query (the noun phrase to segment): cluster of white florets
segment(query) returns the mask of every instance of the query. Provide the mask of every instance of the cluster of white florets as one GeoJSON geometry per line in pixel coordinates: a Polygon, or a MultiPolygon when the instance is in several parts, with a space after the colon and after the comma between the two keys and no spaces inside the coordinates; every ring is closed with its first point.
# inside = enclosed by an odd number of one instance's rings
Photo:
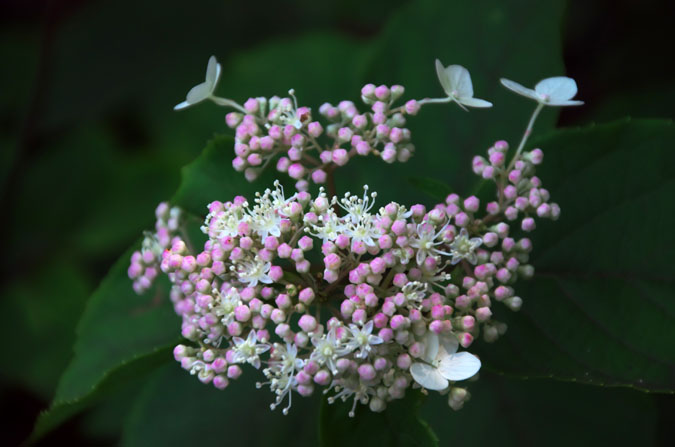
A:
{"type": "Polygon", "coordinates": [[[271,159],[277,159],[277,169],[297,180],[296,192],[287,197],[279,182],[250,201],[239,195],[229,202],[211,202],[202,230],[208,239],[199,253],[192,252],[189,242],[176,235],[180,212],[163,204],[159,206],[157,233],[147,237],[140,252],[134,253],[129,273],[137,292],[146,291],[160,268],[172,281],[171,299],[182,322],[182,335],[189,342],[175,347],[174,356],[184,369],[222,390],[242,374],[244,365],[261,370],[266,380],[257,386],[269,386],[275,397],[272,409],[285,403],[284,414],[289,410],[294,392],[306,397],[322,386],[330,402],[352,400],[351,416],[359,402],[378,412],[412,387],[446,393],[451,408],[460,409],[470,394],[455,383],[475,376],[482,365],[478,357],[466,351],[480,334],[486,342],[495,341],[507,328],[493,317],[493,305],[498,302],[515,311],[523,305],[513,286],[518,279],[531,277],[535,269],[528,263],[532,242],[513,233],[534,231],[536,218],[557,219],[560,210],[535,174],[535,166],[543,161],[542,150],[522,151],[537,115],[544,106],[575,105],[576,84],[570,78],[548,78],[531,90],[504,79],[504,86],[539,102],[522,141],[507,164],[508,143],[500,140],[487,150],[487,157],[474,157],[473,171],[496,185],[496,200],[483,204],[475,195],[463,199],[454,193],[430,210],[419,204],[407,208],[395,201],[376,209],[376,194],[365,187],[362,195],[327,196],[322,187],[314,197],[306,191],[310,181],[322,184],[335,166],[343,166],[352,156],[373,153],[388,161],[405,161],[413,151],[403,114],[415,114],[422,104],[454,102],[461,107],[491,107],[491,103],[474,97],[469,72],[458,64],[445,67],[437,61],[437,74],[447,97],[409,102],[397,109],[390,108],[404,88],[366,85],[360,93],[373,112],[361,115],[351,102],[322,106],[319,111],[330,123],[324,132],[333,141],[326,150],[316,142],[325,129],[311,118],[311,110],[296,105],[295,98],[251,98],[242,107],[231,100],[212,96],[221,70],[214,58],[210,59],[205,82],[193,88],[177,110],[207,99],[237,109],[226,117],[229,125],[236,129],[235,167],[252,180],[271,159]],[[308,153],[317,150],[318,160],[308,153]]]}

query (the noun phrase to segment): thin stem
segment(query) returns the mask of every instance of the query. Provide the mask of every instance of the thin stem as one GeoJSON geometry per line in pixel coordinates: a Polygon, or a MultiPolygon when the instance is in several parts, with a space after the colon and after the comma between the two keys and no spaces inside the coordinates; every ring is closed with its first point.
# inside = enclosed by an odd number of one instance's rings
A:
{"type": "Polygon", "coordinates": [[[422,106],[423,105],[427,104],[448,103],[453,101],[454,100],[450,97],[447,97],[443,98],[426,98],[419,101],[418,100],[418,105],[422,106]]]}
{"type": "Polygon", "coordinates": [[[540,112],[544,106],[543,102],[538,104],[531,117],[520,143],[514,156],[510,163],[505,172],[510,171],[518,158],[528,138],[532,131],[534,123],[540,112]]]}
{"type": "Polygon", "coordinates": [[[223,98],[214,96],[210,96],[209,99],[210,99],[214,102],[219,105],[232,107],[233,108],[245,114],[249,114],[247,113],[249,112],[240,105],[234,101],[226,98],[223,98]]]}

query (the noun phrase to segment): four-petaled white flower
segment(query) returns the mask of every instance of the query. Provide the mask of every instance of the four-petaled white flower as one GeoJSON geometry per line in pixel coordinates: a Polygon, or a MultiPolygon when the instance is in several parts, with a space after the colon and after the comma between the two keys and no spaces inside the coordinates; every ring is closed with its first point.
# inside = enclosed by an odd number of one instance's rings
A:
{"type": "Polygon", "coordinates": [[[502,85],[520,95],[533,99],[542,105],[553,106],[569,106],[582,105],[584,101],[572,100],[577,92],[577,86],[575,81],[571,78],[559,76],[545,79],[536,84],[534,90],[527,88],[520,84],[502,77],[501,81],[502,85]]]}
{"type": "Polygon", "coordinates": [[[358,350],[354,357],[363,359],[367,358],[372,349],[372,345],[382,344],[384,340],[380,337],[372,334],[374,322],[370,320],[361,328],[354,324],[349,324],[349,329],[352,337],[347,341],[346,345],[351,351],[358,350]]]}
{"type": "Polygon", "coordinates": [[[259,355],[269,350],[270,349],[270,345],[262,343],[258,343],[257,336],[255,330],[251,330],[248,335],[247,339],[245,340],[239,337],[232,337],[235,345],[234,350],[234,363],[243,363],[245,362],[250,364],[256,368],[260,368],[261,362],[259,355]]]}
{"type": "Polygon", "coordinates": [[[212,97],[218,82],[221,72],[221,66],[216,60],[215,56],[211,56],[208,62],[206,74],[204,82],[195,86],[187,93],[186,100],[175,106],[173,110],[181,110],[210,98],[212,97]]]}
{"type": "Polygon", "coordinates": [[[450,244],[450,254],[453,256],[451,262],[453,265],[458,263],[463,259],[465,259],[472,264],[477,264],[477,256],[474,250],[482,244],[482,239],[479,237],[469,239],[467,230],[463,227],[459,234],[455,237],[454,241],[450,244]]]}
{"type": "Polygon", "coordinates": [[[450,381],[458,381],[467,379],[475,375],[481,367],[481,362],[476,356],[467,352],[457,352],[458,340],[452,335],[444,335],[440,336],[432,332],[426,332],[425,337],[425,351],[422,362],[416,362],[411,365],[410,372],[414,380],[423,387],[430,390],[443,390],[447,388],[450,381]]]}
{"type": "Polygon", "coordinates": [[[450,99],[455,102],[466,111],[464,106],[481,108],[493,107],[491,102],[473,97],[473,88],[471,78],[469,72],[465,67],[458,65],[452,65],[445,67],[437,58],[436,63],[437,75],[443,89],[450,99]]]}

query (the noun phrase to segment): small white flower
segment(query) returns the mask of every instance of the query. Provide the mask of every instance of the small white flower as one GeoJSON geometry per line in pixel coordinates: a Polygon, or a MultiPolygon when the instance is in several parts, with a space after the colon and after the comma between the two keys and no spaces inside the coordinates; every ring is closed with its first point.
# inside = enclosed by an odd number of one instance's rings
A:
{"type": "Polygon", "coordinates": [[[212,295],[218,298],[217,302],[211,307],[217,316],[221,318],[221,323],[226,326],[234,321],[234,311],[236,307],[242,304],[241,298],[236,288],[232,287],[224,294],[220,293],[217,289],[212,289],[212,295]]]}
{"type": "Polygon", "coordinates": [[[453,256],[451,262],[453,265],[458,263],[463,259],[465,259],[472,264],[476,264],[477,260],[477,256],[474,250],[482,244],[482,239],[479,237],[469,239],[467,230],[463,227],[459,234],[455,237],[454,241],[450,244],[450,254],[453,256]]]}
{"type": "Polygon", "coordinates": [[[271,262],[265,262],[257,257],[251,261],[246,261],[240,264],[236,268],[238,279],[243,283],[248,283],[248,286],[253,287],[257,286],[259,282],[265,284],[269,284],[273,282],[272,278],[268,275],[271,268],[271,262]]]}
{"type": "Polygon", "coordinates": [[[257,341],[257,336],[255,330],[251,330],[248,335],[247,339],[245,340],[239,337],[232,337],[235,345],[234,350],[234,363],[243,363],[245,362],[250,364],[256,368],[260,368],[261,362],[259,355],[269,350],[270,346],[267,344],[259,344],[257,341]]]}
{"type": "Polygon", "coordinates": [[[181,110],[210,98],[212,97],[219,79],[221,72],[221,66],[216,60],[215,56],[211,56],[208,62],[206,74],[204,82],[195,86],[187,93],[186,100],[175,106],[173,110],[181,110]]]}
{"type": "Polygon", "coordinates": [[[438,238],[446,231],[448,225],[443,226],[438,232],[435,231],[435,227],[427,222],[423,222],[417,225],[417,237],[412,239],[410,242],[410,246],[417,249],[416,260],[418,265],[422,265],[427,257],[428,256],[445,255],[449,255],[449,254],[434,247],[442,244],[444,240],[438,238]]]}
{"type": "Polygon", "coordinates": [[[338,373],[336,362],[337,358],[345,355],[350,352],[350,349],[342,343],[342,341],[337,338],[335,327],[321,337],[316,336],[311,339],[312,343],[315,347],[314,351],[310,354],[310,359],[316,362],[320,365],[324,364],[330,368],[333,375],[338,373]]]}
{"type": "Polygon", "coordinates": [[[473,97],[473,88],[471,78],[469,72],[465,67],[458,65],[452,65],[445,67],[437,58],[436,63],[437,75],[443,89],[450,99],[455,102],[461,107],[466,110],[464,106],[482,108],[492,107],[492,103],[484,100],[473,97]]]}
{"type": "Polygon", "coordinates": [[[344,217],[345,220],[351,220],[351,222],[355,224],[362,221],[366,217],[370,217],[369,211],[373,208],[377,194],[376,192],[371,193],[369,197],[368,192],[369,188],[367,184],[363,186],[364,192],[362,199],[348,192],[338,203],[339,206],[344,209],[347,213],[344,217]]]}
{"type": "Polygon", "coordinates": [[[297,358],[297,345],[287,343],[285,347],[276,343],[273,351],[270,357],[269,366],[263,370],[264,375],[270,380],[268,382],[255,384],[259,388],[265,384],[269,385],[272,392],[277,396],[275,402],[269,406],[273,411],[288,395],[288,406],[282,410],[284,415],[288,414],[292,404],[292,390],[297,387],[297,381],[295,377],[296,371],[302,369],[304,362],[302,359],[297,358]]]}
{"type": "Polygon", "coordinates": [[[566,77],[552,77],[543,80],[536,84],[534,90],[527,88],[516,82],[503,78],[501,80],[502,85],[520,95],[533,99],[541,104],[549,106],[567,106],[582,105],[584,101],[572,100],[577,92],[577,86],[574,79],[566,77]]]}
{"type": "Polygon", "coordinates": [[[426,296],[428,285],[424,283],[416,281],[412,281],[403,286],[401,290],[405,296],[406,300],[410,303],[414,303],[418,304],[422,302],[426,296]]]}
{"type": "Polygon", "coordinates": [[[476,356],[467,352],[457,352],[458,342],[454,335],[440,336],[428,331],[425,335],[425,353],[422,362],[416,362],[411,365],[410,372],[414,380],[423,387],[430,390],[443,390],[447,388],[450,381],[458,381],[467,379],[475,375],[481,367],[481,362],[476,356]]]}
{"type": "Polygon", "coordinates": [[[351,337],[346,344],[350,351],[359,350],[355,355],[356,358],[366,359],[372,350],[372,345],[383,344],[383,340],[380,336],[372,335],[373,327],[373,320],[369,320],[364,326],[360,328],[354,324],[350,324],[349,326],[351,337]]]}
{"type": "Polygon", "coordinates": [[[335,213],[331,207],[326,212],[318,217],[318,219],[321,225],[311,224],[311,230],[307,233],[322,239],[323,242],[332,241],[336,240],[341,233],[345,231],[345,226],[340,219],[335,213]]]}

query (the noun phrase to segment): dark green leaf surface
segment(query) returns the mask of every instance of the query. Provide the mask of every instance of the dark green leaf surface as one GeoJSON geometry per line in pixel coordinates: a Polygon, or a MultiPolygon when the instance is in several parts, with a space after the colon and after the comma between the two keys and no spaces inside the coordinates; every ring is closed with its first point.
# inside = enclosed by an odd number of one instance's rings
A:
{"type": "Polygon", "coordinates": [[[559,222],[541,222],[533,237],[534,250],[532,261],[537,270],[534,280],[518,283],[518,291],[525,301],[521,313],[508,316],[509,332],[494,346],[488,346],[483,354],[488,367],[505,373],[537,377],[549,377],[607,386],[626,386],[648,391],[671,392],[675,391],[675,265],[672,260],[675,235],[671,228],[675,213],[673,202],[675,195],[675,153],[672,149],[675,131],[671,121],[625,120],[610,124],[558,131],[533,143],[545,150],[545,161],[538,173],[562,210],[559,222]]]}
{"type": "Polygon", "coordinates": [[[441,202],[444,202],[448,195],[453,192],[452,188],[445,183],[435,179],[426,177],[409,177],[408,182],[417,190],[425,194],[429,197],[441,202]]]}
{"type": "Polygon", "coordinates": [[[273,180],[268,172],[252,183],[247,182],[242,173],[234,171],[232,164],[234,139],[230,136],[219,135],[215,137],[207,143],[206,147],[200,156],[182,169],[182,179],[180,187],[172,199],[172,203],[197,216],[208,214],[207,205],[214,200],[226,201],[231,200],[237,195],[246,196],[248,200],[252,200],[255,191],[261,191],[272,185],[273,180]]]}
{"type": "Polygon", "coordinates": [[[294,393],[292,408],[287,416],[282,415],[281,408],[271,411],[269,407],[275,396],[266,388],[257,391],[254,381],[262,379],[261,372],[245,365],[243,375],[223,391],[216,390],[212,385],[204,385],[185,371],[175,362],[157,371],[138,398],[127,418],[121,444],[125,446],[183,446],[198,443],[206,445],[225,445],[233,447],[264,446],[316,446],[317,409],[319,404],[317,397],[307,399],[294,393]]]}
{"type": "Polygon", "coordinates": [[[322,403],[320,415],[320,446],[325,447],[382,445],[399,447],[408,446],[439,446],[438,439],[426,422],[419,417],[419,410],[424,396],[418,390],[409,390],[404,399],[390,403],[385,411],[380,413],[375,413],[358,403],[356,416],[352,418],[348,417],[353,401],[344,402],[339,401],[329,405],[325,399],[322,403]]]}
{"type": "Polygon", "coordinates": [[[179,340],[179,322],[168,300],[168,282],[161,281],[143,296],[139,296],[134,293],[126,273],[131,253],[130,249],[114,266],[89,301],[77,329],[77,340],[74,347],[74,357],[60,379],[56,394],[49,411],[42,414],[37,423],[34,436],[38,437],[72,415],[91,401],[97,391],[107,382],[122,382],[133,379],[138,369],[145,369],[157,363],[158,358],[165,361],[172,357],[168,348],[179,340]]]}
{"type": "Polygon", "coordinates": [[[471,447],[494,445],[505,447],[547,446],[554,447],[616,445],[656,445],[657,427],[656,419],[657,411],[653,396],[631,390],[620,389],[608,390],[595,387],[543,380],[510,380],[482,372],[479,381],[467,384],[472,396],[462,410],[455,412],[447,406],[447,397],[432,393],[422,408],[422,414],[440,438],[440,445],[471,447]]]}

